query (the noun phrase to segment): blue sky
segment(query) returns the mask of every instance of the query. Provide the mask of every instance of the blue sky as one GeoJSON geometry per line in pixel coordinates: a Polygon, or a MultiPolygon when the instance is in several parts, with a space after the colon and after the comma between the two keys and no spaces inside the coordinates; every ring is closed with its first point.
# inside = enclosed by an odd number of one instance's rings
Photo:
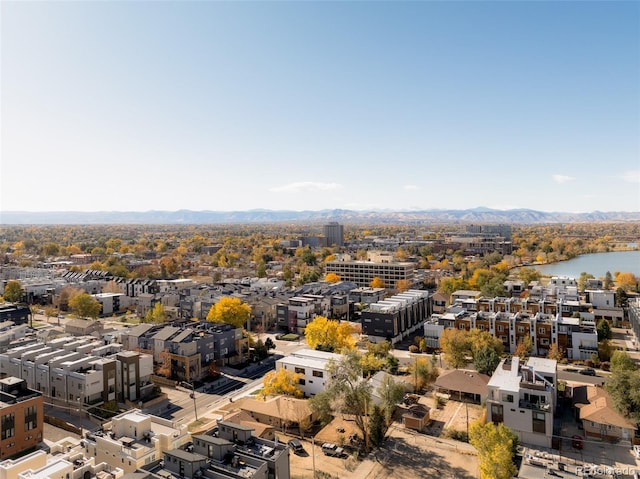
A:
{"type": "Polygon", "coordinates": [[[0,211],[95,211],[304,209],[461,209],[482,206],[501,209],[528,208],[546,211],[640,211],[640,2],[115,2],[1,2],[0,211]]]}

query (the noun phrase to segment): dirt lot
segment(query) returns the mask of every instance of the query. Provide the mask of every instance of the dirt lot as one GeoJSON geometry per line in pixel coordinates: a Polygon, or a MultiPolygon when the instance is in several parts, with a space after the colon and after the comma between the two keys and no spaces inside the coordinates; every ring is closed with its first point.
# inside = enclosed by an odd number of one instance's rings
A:
{"type": "Polygon", "coordinates": [[[451,429],[459,431],[467,431],[467,423],[470,424],[481,416],[483,411],[483,407],[477,404],[461,402],[451,399],[446,400],[444,406],[439,409],[436,406],[436,401],[434,396],[421,398],[420,402],[431,408],[430,413],[431,422],[425,431],[428,435],[440,437],[445,429],[451,429]]]}

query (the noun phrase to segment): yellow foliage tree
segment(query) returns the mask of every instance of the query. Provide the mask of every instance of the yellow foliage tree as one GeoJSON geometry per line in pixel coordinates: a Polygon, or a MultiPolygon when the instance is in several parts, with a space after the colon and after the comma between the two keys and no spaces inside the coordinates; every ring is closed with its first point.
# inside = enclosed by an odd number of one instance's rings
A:
{"type": "Polygon", "coordinates": [[[335,273],[331,272],[325,276],[325,281],[332,283],[336,283],[340,281],[342,281],[341,280],[340,276],[335,273]]]}
{"type": "Polygon", "coordinates": [[[283,368],[276,371],[271,371],[266,374],[263,379],[263,388],[261,394],[264,397],[268,396],[281,395],[291,396],[299,398],[303,396],[303,393],[299,387],[298,384],[303,375],[283,368]]]}
{"type": "Polygon", "coordinates": [[[635,289],[638,280],[633,273],[627,272],[621,272],[616,274],[615,278],[616,286],[621,288],[625,290],[635,289]]]}
{"type": "Polygon", "coordinates": [[[230,324],[236,327],[243,327],[246,323],[251,314],[251,307],[237,298],[223,297],[217,303],[212,306],[207,315],[206,320],[212,322],[220,322],[230,324]]]}
{"type": "Polygon", "coordinates": [[[471,424],[469,431],[469,442],[477,449],[480,469],[482,479],[509,479],[515,476],[517,471],[512,459],[513,457],[513,447],[514,443],[517,439],[514,433],[502,423],[496,426],[493,422],[485,423],[483,419],[479,419],[471,424]]]}
{"type": "Polygon", "coordinates": [[[370,287],[375,288],[383,288],[386,286],[385,285],[384,281],[380,278],[376,276],[371,280],[370,285],[370,287]]]}
{"type": "Polygon", "coordinates": [[[355,343],[353,326],[347,322],[341,322],[321,316],[317,316],[312,321],[308,323],[305,329],[305,339],[310,348],[337,351],[344,349],[354,349],[355,343]]]}
{"type": "Polygon", "coordinates": [[[396,287],[397,291],[401,293],[406,291],[410,289],[411,284],[409,280],[398,280],[396,283],[396,287]]]}

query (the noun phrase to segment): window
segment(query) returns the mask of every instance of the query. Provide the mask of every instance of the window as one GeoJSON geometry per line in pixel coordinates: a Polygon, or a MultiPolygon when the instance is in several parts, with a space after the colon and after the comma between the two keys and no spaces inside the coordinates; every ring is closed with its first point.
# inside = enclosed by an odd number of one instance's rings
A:
{"type": "Polygon", "coordinates": [[[24,430],[29,431],[37,427],[37,410],[35,405],[27,407],[24,411],[24,430]]]}
{"type": "Polygon", "coordinates": [[[306,372],[304,368],[295,367],[295,373],[304,374],[306,373],[304,372],[306,372]]]}
{"type": "Polygon", "coordinates": [[[538,331],[539,334],[545,334],[546,331],[545,328],[539,328],[538,331]]]}
{"type": "Polygon", "coordinates": [[[465,328],[465,326],[462,322],[460,325],[459,323],[459,328],[460,330],[464,330],[465,328]]]}
{"type": "Polygon", "coordinates": [[[524,333],[524,327],[522,326],[518,326],[518,332],[520,333],[524,333]]]}
{"type": "Polygon", "coordinates": [[[307,384],[306,383],[305,379],[299,379],[298,384],[303,385],[307,384]]]}
{"type": "Polygon", "coordinates": [[[323,371],[316,371],[314,370],[312,374],[313,374],[314,378],[315,377],[323,378],[323,371]]]}
{"type": "Polygon", "coordinates": [[[503,406],[498,404],[491,404],[491,418],[493,422],[497,424],[498,423],[503,422],[503,406]]]}
{"type": "Polygon", "coordinates": [[[511,394],[503,394],[502,397],[502,401],[505,402],[513,403],[514,399],[513,395],[511,394]]]}
{"type": "Polygon", "coordinates": [[[503,325],[499,325],[498,327],[498,331],[501,332],[505,331],[504,330],[504,326],[503,325]]]}
{"type": "Polygon", "coordinates": [[[545,418],[545,414],[541,412],[534,411],[532,415],[532,426],[533,432],[544,433],[546,432],[545,418]]]}
{"type": "Polygon", "coordinates": [[[15,436],[15,413],[8,413],[10,414],[3,415],[1,419],[1,439],[4,440],[15,436]]]}

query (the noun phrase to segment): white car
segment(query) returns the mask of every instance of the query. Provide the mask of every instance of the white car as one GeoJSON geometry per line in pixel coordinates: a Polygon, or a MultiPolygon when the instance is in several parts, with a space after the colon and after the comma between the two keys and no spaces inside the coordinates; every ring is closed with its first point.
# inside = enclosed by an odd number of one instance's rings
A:
{"type": "Polygon", "coordinates": [[[633,448],[633,453],[636,458],[640,459],[640,445],[634,445],[633,448]]]}

